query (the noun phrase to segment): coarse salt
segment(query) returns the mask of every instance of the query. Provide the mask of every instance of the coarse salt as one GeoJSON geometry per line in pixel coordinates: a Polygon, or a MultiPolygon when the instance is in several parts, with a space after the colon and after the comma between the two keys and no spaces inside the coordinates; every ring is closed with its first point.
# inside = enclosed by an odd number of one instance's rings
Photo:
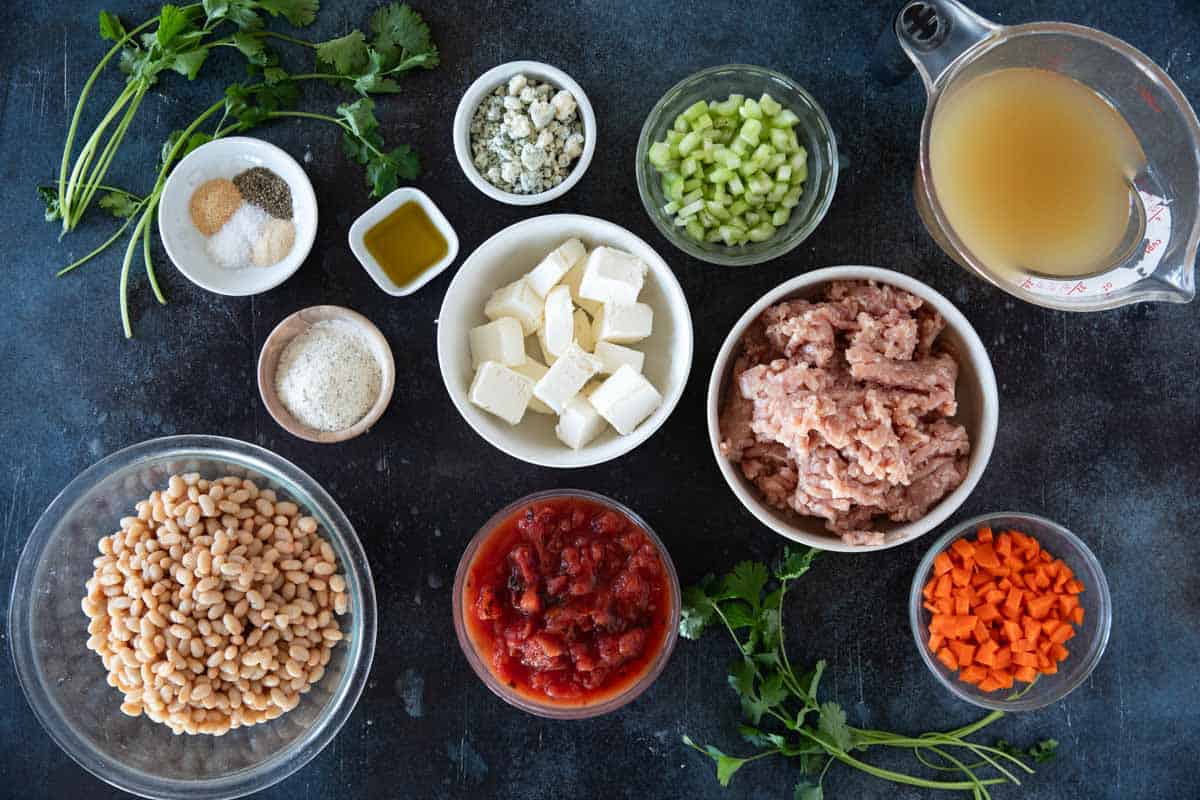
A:
{"type": "Polygon", "coordinates": [[[255,241],[259,239],[264,225],[271,218],[267,212],[253,204],[243,203],[233,215],[215,234],[208,238],[206,248],[209,255],[219,265],[228,269],[240,269],[251,265],[252,248],[255,241]]]}
{"type": "Polygon", "coordinates": [[[320,431],[341,431],[359,422],[373,407],[381,392],[382,374],[379,363],[361,334],[348,323],[338,320],[324,320],[315,323],[289,343],[280,355],[275,378],[276,392],[283,405],[302,424],[320,431]]]}

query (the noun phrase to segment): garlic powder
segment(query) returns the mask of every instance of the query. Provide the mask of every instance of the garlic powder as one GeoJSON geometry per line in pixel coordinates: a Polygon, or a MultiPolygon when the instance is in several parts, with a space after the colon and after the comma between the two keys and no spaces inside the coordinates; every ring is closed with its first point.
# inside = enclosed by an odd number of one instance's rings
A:
{"type": "Polygon", "coordinates": [[[361,420],[373,407],[381,392],[382,374],[379,364],[366,341],[350,324],[339,320],[324,320],[315,323],[289,343],[280,355],[275,377],[275,388],[280,401],[296,420],[311,428],[322,431],[339,431],[350,427],[361,420]]]}

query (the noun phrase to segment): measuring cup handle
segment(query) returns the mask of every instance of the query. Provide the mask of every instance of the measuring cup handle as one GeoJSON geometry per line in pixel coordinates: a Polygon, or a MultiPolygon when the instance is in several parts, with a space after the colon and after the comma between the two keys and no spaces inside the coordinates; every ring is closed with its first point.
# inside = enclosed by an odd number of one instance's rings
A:
{"type": "Polygon", "coordinates": [[[869,70],[872,77],[876,82],[889,87],[898,85],[910,76],[914,70],[914,65],[898,42],[894,24],[890,24],[880,32],[873,52],[869,70]]]}
{"type": "Polygon", "coordinates": [[[902,49],[923,79],[927,92],[932,93],[942,73],[965,52],[1000,29],[999,25],[976,14],[957,0],[910,0],[900,11],[894,22],[894,32],[902,49]]]}

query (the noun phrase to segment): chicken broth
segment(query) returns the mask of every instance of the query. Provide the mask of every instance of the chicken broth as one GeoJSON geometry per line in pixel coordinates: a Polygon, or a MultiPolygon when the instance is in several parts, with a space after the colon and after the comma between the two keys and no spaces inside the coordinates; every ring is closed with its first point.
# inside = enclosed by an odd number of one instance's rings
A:
{"type": "Polygon", "coordinates": [[[948,222],[969,250],[991,270],[1012,273],[1030,272],[1053,276],[1082,276],[1111,266],[1117,259],[1129,225],[1132,191],[1130,182],[1146,159],[1136,136],[1120,113],[1094,90],[1063,74],[1035,68],[1010,68],[986,74],[945,95],[932,121],[930,148],[933,186],[948,222]]]}

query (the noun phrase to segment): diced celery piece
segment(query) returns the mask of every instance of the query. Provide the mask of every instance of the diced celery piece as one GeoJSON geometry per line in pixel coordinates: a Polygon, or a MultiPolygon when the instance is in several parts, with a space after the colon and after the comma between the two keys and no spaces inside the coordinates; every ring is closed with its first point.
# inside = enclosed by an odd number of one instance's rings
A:
{"type": "Polygon", "coordinates": [[[775,149],[769,144],[764,143],[758,145],[753,152],[751,158],[760,162],[765,162],[775,154],[775,149]]]}
{"type": "Polygon", "coordinates": [[[740,101],[736,101],[732,95],[724,101],[716,103],[710,104],[709,111],[722,117],[736,116],[740,101]]]}
{"type": "Polygon", "coordinates": [[[757,145],[762,131],[762,124],[758,119],[748,118],[743,124],[739,132],[738,137],[744,141],[751,145],[757,145]]]}
{"type": "Polygon", "coordinates": [[[765,197],[762,195],[747,191],[744,196],[744,200],[753,208],[759,208],[765,203],[765,197]]]}
{"type": "Polygon", "coordinates": [[[737,171],[743,178],[747,179],[760,170],[761,166],[760,162],[752,158],[743,160],[737,171]]]}
{"type": "Polygon", "coordinates": [[[705,163],[713,163],[714,159],[714,154],[715,145],[711,139],[705,138],[702,145],[702,157],[705,163]]]}
{"type": "Polygon", "coordinates": [[[686,134],[679,144],[678,149],[681,156],[686,156],[702,144],[702,138],[699,133],[693,131],[686,134]]]}
{"type": "Polygon", "coordinates": [[[785,194],[781,204],[783,207],[788,209],[795,208],[799,203],[803,190],[802,186],[795,186],[785,194]]]}
{"type": "Polygon", "coordinates": [[[749,209],[749,205],[743,200],[740,199],[735,201],[730,205],[729,210],[734,219],[741,216],[743,214],[749,209]]]}
{"type": "Polygon", "coordinates": [[[700,212],[704,207],[704,200],[697,198],[693,201],[689,201],[680,208],[678,213],[680,218],[688,218],[700,212]]]}
{"type": "Polygon", "coordinates": [[[725,183],[717,183],[714,184],[710,199],[722,204],[723,206],[727,206],[731,202],[731,199],[725,188],[725,183]]]}
{"type": "Polygon", "coordinates": [[[685,110],[681,115],[686,121],[693,122],[699,117],[707,112],[709,107],[706,101],[701,100],[694,103],[685,110]]]}
{"type": "Polygon", "coordinates": [[[650,163],[657,167],[663,167],[671,160],[670,147],[666,142],[656,142],[649,147],[648,156],[650,163]]]}
{"type": "Polygon", "coordinates": [[[692,176],[699,168],[698,162],[694,158],[690,157],[685,159],[681,162],[680,169],[681,174],[686,177],[692,176]]]}
{"type": "Polygon", "coordinates": [[[786,131],[776,128],[772,128],[769,135],[772,146],[778,151],[786,153],[793,149],[791,138],[786,131]]]}
{"type": "Polygon", "coordinates": [[[729,219],[730,215],[728,211],[720,202],[713,200],[708,200],[705,204],[705,208],[710,215],[717,220],[725,220],[729,219]]]}
{"type": "Polygon", "coordinates": [[[732,142],[729,145],[729,149],[740,157],[744,157],[750,152],[750,144],[739,138],[734,138],[732,142]]]}
{"type": "Polygon", "coordinates": [[[696,216],[700,223],[702,225],[706,228],[711,228],[717,225],[716,219],[706,210],[702,209],[696,216]]]}
{"type": "Polygon", "coordinates": [[[781,112],[782,106],[768,94],[764,92],[759,101],[759,105],[763,114],[770,116],[775,116],[781,112]]]}
{"type": "Polygon", "coordinates": [[[746,212],[744,216],[744,219],[747,226],[752,227],[758,224],[762,217],[759,212],[751,210],[746,212]]]}
{"type": "Polygon", "coordinates": [[[731,150],[723,146],[719,146],[715,149],[714,156],[717,163],[729,169],[736,169],[741,163],[741,158],[731,150]]]}
{"type": "Polygon", "coordinates": [[[776,228],[783,226],[789,221],[791,214],[791,210],[785,207],[781,207],[772,214],[771,222],[776,228]]]}
{"type": "MultiPolygon", "coordinates": [[[[703,198],[703,191],[699,188],[691,190],[687,190],[681,199],[681,203],[685,205],[693,203],[703,198]]],[[[686,184],[684,187],[686,191],[686,184]]]]}
{"type": "Polygon", "coordinates": [[[743,101],[739,108],[739,115],[744,119],[750,119],[761,120],[763,115],[758,102],[752,99],[743,101]]]}
{"type": "Polygon", "coordinates": [[[772,126],[777,127],[792,127],[799,123],[799,117],[789,109],[784,109],[777,114],[772,116],[771,121],[772,126]]]}
{"type": "Polygon", "coordinates": [[[789,159],[789,164],[794,172],[805,166],[806,162],[806,153],[802,152],[798,152],[791,155],[789,159]]]}
{"type": "Polygon", "coordinates": [[[808,178],[808,173],[807,162],[803,162],[797,167],[793,166],[793,170],[792,179],[793,183],[802,183],[808,178]]]}
{"type": "Polygon", "coordinates": [[[774,183],[769,176],[760,172],[755,174],[748,179],[747,185],[749,189],[753,194],[764,195],[770,191],[773,187],[774,183]]]}
{"type": "Polygon", "coordinates": [[[763,169],[768,172],[773,173],[781,166],[787,162],[787,156],[783,153],[776,153],[763,163],[763,169]]]}
{"type": "Polygon", "coordinates": [[[766,241],[774,234],[776,230],[774,226],[768,222],[762,222],[757,225],[748,231],[747,236],[751,241],[758,242],[766,241]]]}
{"type": "Polygon", "coordinates": [[[787,163],[783,165],[779,166],[775,173],[775,180],[778,182],[782,182],[786,183],[790,181],[791,177],[792,169],[787,163]]]}
{"type": "Polygon", "coordinates": [[[690,129],[690,123],[681,115],[675,119],[672,127],[674,131],[681,133],[687,133],[690,129]]]}
{"type": "Polygon", "coordinates": [[[677,201],[671,201],[664,205],[662,209],[665,214],[669,215],[673,215],[679,210],[680,206],[677,201]]]}
{"type": "Polygon", "coordinates": [[[728,184],[729,190],[732,195],[741,195],[745,190],[744,184],[738,175],[735,175],[729,179],[728,184]]]}
{"type": "Polygon", "coordinates": [[[750,227],[747,223],[743,215],[739,214],[736,214],[731,216],[728,224],[738,230],[745,232],[750,227]]]}
{"type": "Polygon", "coordinates": [[[704,227],[695,219],[689,220],[685,227],[686,233],[692,238],[698,241],[704,241],[705,232],[704,227]]]}
{"type": "Polygon", "coordinates": [[[674,219],[672,224],[676,227],[682,227],[686,226],[688,222],[693,218],[691,217],[685,217],[677,215],[674,219]]]}
{"type": "Polygon", "coordinates": [[[734,93],[729,95],[729,101],[733,102],[738,108],[744,101],[746,97],[742,94],[734,93]]]}
{"type": "Polygon", "coordinates": [[[717,167],[707,172],[707,181],[711,183],[724,183],[729,181],[735,176],[732,171],[724,167],[717,167]]]}
{"type": "Polygon", "coordinates": [[[721,225],[718,229],[718,234],[721,240],[728,246],[733,246],[739,242],[741,237],[737,229],[729,225],[721,225]]]}
{"type": "Polygon", "coordinates": [[[773,204],[779,204],[790,188],[788,184],[784,183],[776,183],[773,187],[767,194],[767,202],[773,204]]]}
{"type": "Polygon", "coordinates": [[[692,122],[692,129],[698,131],[713,128],[713,118],[707,113],[703,113],[694,120],[692,122]]]}
{"type": "Polygon", "coordinates": [[[707,231],[705,235],[705,241],[711,243],[720,243],[722,239],[718,228],[714,228],[707,231]]]}
{"type": "Polygon", "coordinates": [[[675,130],[671,130],[666,133],[665,142],[672,147],[677,147],[678,143],[682,140],[684,134],[675,130]]]}
{"type": "Polygon", "coordinates": [[[684,182],[681,177],[669,182],[665,192],[669,200],[681,202],[684,194],[683,184],[684,182]]]}

